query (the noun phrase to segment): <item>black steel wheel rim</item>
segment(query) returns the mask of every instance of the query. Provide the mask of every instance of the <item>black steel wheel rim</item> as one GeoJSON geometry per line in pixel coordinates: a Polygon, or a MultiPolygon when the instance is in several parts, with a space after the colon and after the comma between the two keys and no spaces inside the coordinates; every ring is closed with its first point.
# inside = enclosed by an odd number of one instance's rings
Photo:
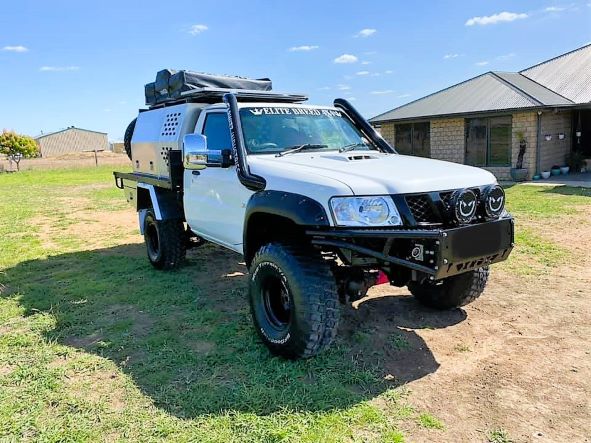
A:
{"type": "Polygon", "coordinates": [[[160,249],[158,231],[156,226],[154,222],[149,222],[146,227],[146,233],[148,252],[150,256],[154,259],[158,257],[160,249]]]}
{"type": "Polygon", "coordinates": [[[262,291],[264,309],[265,315],[270,325],[279,332],[287,330],[291,321],[292,305],[291,295],[283,281],[279,276],[271,275],[267,275],[261,287],[262,291]]]}

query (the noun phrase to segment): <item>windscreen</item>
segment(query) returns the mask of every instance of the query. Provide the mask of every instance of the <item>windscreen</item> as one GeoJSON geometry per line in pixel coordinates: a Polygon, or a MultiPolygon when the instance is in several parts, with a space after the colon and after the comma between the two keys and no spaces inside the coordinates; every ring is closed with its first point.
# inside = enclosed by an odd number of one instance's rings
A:
{"type": "Polygon", "coordinates": [[[326,109],[294,107],[248,107],[240,110],[244,138],[247,150],[252,154],[258,154],[279,153],[305,145],[314,150],[331,150],[348,149],[364,150],[375,149],[340,111],[333,109],[326,109]]]}

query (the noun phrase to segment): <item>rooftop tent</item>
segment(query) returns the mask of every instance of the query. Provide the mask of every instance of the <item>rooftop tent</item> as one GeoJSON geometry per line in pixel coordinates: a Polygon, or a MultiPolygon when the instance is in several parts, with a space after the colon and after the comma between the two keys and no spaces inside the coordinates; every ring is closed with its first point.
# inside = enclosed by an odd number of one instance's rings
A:
{"type": "Polygon", "coordinates": [[[156,81],[145,85],[145,96],[147,105],[153,105],[180,98],[182,93],[190,91],[206,90],[211,88],[222,89],[259,91],[271,91],[272,87],[271,80],[266,78],[262,79],[252,79],[241,77],[209,74],[183,70],[178,71],[166,69],[158,72],[156,76],[156,81]]]}

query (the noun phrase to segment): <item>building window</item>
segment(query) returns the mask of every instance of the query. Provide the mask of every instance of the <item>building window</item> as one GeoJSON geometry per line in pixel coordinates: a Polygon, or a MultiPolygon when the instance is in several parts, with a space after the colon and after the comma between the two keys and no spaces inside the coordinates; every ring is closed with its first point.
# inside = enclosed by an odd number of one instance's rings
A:
{"type": "Polygon", "coordinates": [[[408,155],[412,155],[424,157],[430,157],[430,122],[398,124],[395,125],[395,147],[400,154],[408,155]]]}
{"type": "Polygon", "coordinates": [[[510,166],[511,162],[512,116],[499,116],[501,117],[478,118],[466,119],[466,151],[465,160],[466,164],[476,166],[510,166]]]}

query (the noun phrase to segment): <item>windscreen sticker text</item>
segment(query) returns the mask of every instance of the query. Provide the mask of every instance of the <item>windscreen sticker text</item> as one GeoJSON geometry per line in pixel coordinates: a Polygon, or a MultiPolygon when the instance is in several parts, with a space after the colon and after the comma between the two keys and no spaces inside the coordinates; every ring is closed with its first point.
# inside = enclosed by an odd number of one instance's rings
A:
{"type": "Polygon", "coordinates": [[[256,116],[265,115],[309,115],[316,116],[337,117],[341,117],[341,112],[337,110],[329,109],[321,109],[299,108],[273,107],[263,107],[259,108],[250,108],[249,110],[252,114],[256,116]]]}

